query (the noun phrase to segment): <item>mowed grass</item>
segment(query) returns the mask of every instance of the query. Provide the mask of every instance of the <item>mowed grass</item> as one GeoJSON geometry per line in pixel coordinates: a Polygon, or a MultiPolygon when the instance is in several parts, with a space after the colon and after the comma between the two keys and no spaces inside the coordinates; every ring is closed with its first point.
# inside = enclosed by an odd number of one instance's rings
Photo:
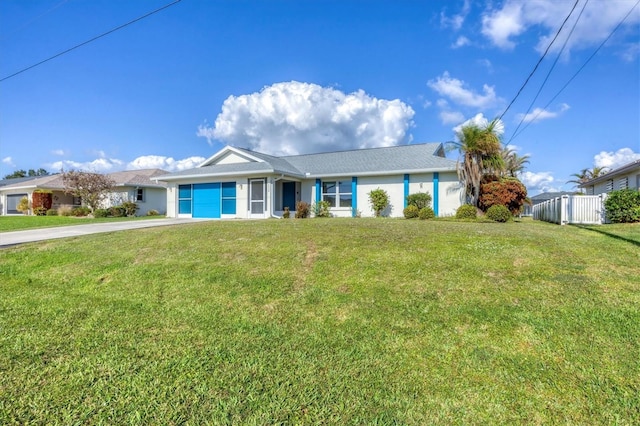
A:
{"type": "Polygon", "coordinates": [[[305,220],[219,221],[114,233],[25,245],[0,251],[0,424],[636,424],[640,418],[640,225],[582,228],[527,221],[505,224],[377,219],[309,219],[305,220]]]}
{"type": "Polygon", "coordinates": [[[85,224],[92,223],[110,222],[119,221],[141,220],[159,218],[164,218],[164,216],[150,216],[128,217],[89,218],[85,217],[61,216],[46,216],[24,215],[17,215],[15,216],[0,216],[0,232],[5,232],[47,227],[53,227],[85,224]]]}

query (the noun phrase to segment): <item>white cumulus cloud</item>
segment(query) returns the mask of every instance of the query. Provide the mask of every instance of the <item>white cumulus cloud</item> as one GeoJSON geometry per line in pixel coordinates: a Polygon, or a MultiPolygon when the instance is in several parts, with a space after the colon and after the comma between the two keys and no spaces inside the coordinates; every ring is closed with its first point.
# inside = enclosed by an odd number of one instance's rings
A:
{"type": "Polygon", "coordinates": [[[452,101],[463,106],[484,109],[496,106],[502,101],[496,94],[493,86],[483,85],[482,94],[476,92],[468,88],[464,81],[451,77],[446,70],[443,75],[433,80],[428,81],[427,85],[439,94],[448,98],[452,101]]]}
{"type": "Polygon", "coordinates": [[[53,155],[60,156],[64,156],[65,154],[65,152],[61,149],[55,149],[57,150],[52,150],[51,153],[53,155]]]}
{"type": "MultiPolygon", "coordinates": [[[[482,16],[482,33],[495,45],[501,48],[510,49],[514,48],[516,44],[515,38],[533,28],[541,28],[540,34],[536,48],[540,52],[544,51],[552,40],[561,24],[572,8],[573,2],[550,0],[525,1],[519,0],[506,0],[497,7],[488,9],[482,16]]],[[[634,5],[634,1],[622,0],[592,0],[587,4],[573,33],[567,44],[567,50],[587,48],[600,44],[614,29],[634,5]]],[[[551,48],[551,51],[559,51],[580,13],[584,2],[580,2],[565,25],[561,34],[551,48]]],[[[632,28],[640,22],[640,8],[635,8],[623,25],[628,28],[632,28]]]]}
{"type": "Polygon", "coordinates": [[[468,14],[470,9],[470,0],[465,0],[462,9],[459,14],[455,14],[450,17],[443,11],[440,16],[441,25],[444,27],[449,27],[456,31],[461,29],[468,14]]]}
{"type": "Polygon", "coordinates": [[[54,171],[65,170],[73,170],[88,171],[98,173],[107,173],[121,170],[124,164],[122,160],[107,158],[99,158],[91,161],[79,162],[71,160],[64,160],[51,163],[49,168],[54,171]]]}
{"type": "Polygon", "coordinates": [[[12,157],[8,156],[9,157],[6,157],[1,160],[2,162],[3,163],[11,167],[15,167],[15,165],[13,162],[12,157]]]}
{"type": "Polygon", "coordinates": [[[598,167],[605,167],[609,169],[613,169],[621,167],[636,160],[640,159],[640,153],[636,153],[630,148],[622,148],[614,152],[603,151],[594,156],[594,164],[598,167]]]}
{"type": "Polygon", "coordinates": [[[519,177],[522,183],[527,187],[527,191],[530,196],[545,192],[555,192],[560,191],[551,172],[539,172],[523,171],[519,177]]]}
{"type": "Polygon", "coordinates": [[[536,108],[528,114],[518,114],[517,117],[518,120],[522,120],[524,123],[535,122],[541,121],[547,119],[555,118],[570,108],[569,104],[564,103],[560,105],[557,111],[552,111],[541,108],[536,108]]]}
{"type": "Polygon", "coordinates": [[[264,87],[261,91],[246,95],[231,96],[224,101],[221,112],[217,117],[213,126],[199,125],[197,135],[207,138],[210,143],[214,139],[233,145],[253,149],[260,152],[277,155],[291,155],[326,151],[398,145],[411,140],[408,130],[413,124],[414,109],[399,100],[388,100],[375,98],[361,90],[347,94],[330,87],[324,87],[314,84],[291,81],[264,87]]]}
{"type": "MultiPolygon", "coordinates": [[[[473,117],[454,127],[452,131],[456,134],[463,128],[461,127],[471,124],[473,124],[481,128],[486,128],[490,122],[482,113],[478,113],[473,117]]],[[[496,134],[500,136],[504,134],[504,123],[499,119],[494,129],[496,134]]]]}
{"type": "Polygon", "coordinates": [[[467,37],[463,36],[459,36],[456,40],[452,45],[453,49],[458,48],[466,46],[470,44],[470,41],[467,37]]]}
{"type": "Polygon", "coordinates": [[[127,170],[152,169],[157,168],[172,172],[195,168],[198,165],[206,160],[204,157],[195,156],[186,158],[181,160],[175,160],[174,158],[170,157],[154,155],[140,156],[127,164],[127,170]]]}

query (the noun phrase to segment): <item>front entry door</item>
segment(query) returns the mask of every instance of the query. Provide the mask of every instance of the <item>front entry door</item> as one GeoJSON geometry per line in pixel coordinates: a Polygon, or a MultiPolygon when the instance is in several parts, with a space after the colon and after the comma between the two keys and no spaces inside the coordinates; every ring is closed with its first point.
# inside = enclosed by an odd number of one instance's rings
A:
{"type": "Polygon", "coordinates": [[[296,197],[296,182],[282,182],[282,205],[283,211],[287,206],[291,212],[295,211],[296,197]]]}
{"type": "Polygon", "coordinates": [[[265,218],[265,206],[266,208],[265,198],[266,188],[265,179],[253,179],[249,181],[249,218],[265,218]]]}

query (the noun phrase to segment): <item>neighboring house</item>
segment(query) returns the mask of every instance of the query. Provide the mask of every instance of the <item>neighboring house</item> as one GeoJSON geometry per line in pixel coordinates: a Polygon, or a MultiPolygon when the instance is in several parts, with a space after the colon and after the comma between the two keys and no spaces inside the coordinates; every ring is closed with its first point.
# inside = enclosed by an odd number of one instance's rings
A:
{"type": "Polygon", "coordinates": [[[621,189],[635,189],[640,190],[640,160],[636,160],[621,167],[579,185],[580,188],[586,188],[586,195],[598,195],[621,189]]]}
{"type": "Polygon", "coordinates": [[[562,192],[549,192],[541,193],[537,195],[530,198],[532,204],[527,204],[525,203],[523,207],[522,216],[533,216],[533,207],[546,201],[567,195],[573,195],[580,194],[577,192],[560,191],[562,192]]]}
{"type": "MultiPolygon", "coordinates": [[[[168,174],[165,170],[157,169],[141,170],[127,171],[108,174],[115,182],[114,188],[105,201],[103,207],[108,207],[118,205],[125,201],[131,201],[136,202],[139,208],[136,215],[145,215],[150,210],[157,210],[160,214],[164,214],[166,207],[166,185],[151,179],[156,176],[168,174]]],[[[52,209],[56,209],[65,206],[74,207],[82,205],[82,200],[71,195],[65,194],[62,176],[61,174],[27,178],[22,178],[18,180],[11,179],[10,183],[0,186],[0,203],[2,207],[1,215],[22,214],[15,208],[22,197],[27,197],[31,203],[33,192],[38,189],[52,191],[53,199],[52,209]]]]}
{"type": "Polygon", "coordinates": [[[22,214],[16,209],[19,202],[27,193],[19,191],[15,193],[8,192],[8,194],[3,191],[4,187],[11,185],[21,184],[34,179],[37,177],[24,177],[20,178],[13,178],[0,180],[0,214],[22,214]]]}
{"type": "Polygon", "coordinates": [[[163,182],[158,182],[155,178],[161,175],[165,175],[169,172],[161,169],[144,169],[111,173],[108,176],[116,182],[112,192],[108,198],[107,206],[112,206],[119,205],[126,201],[130,201],[135,202],[138,206],[137,215],[142,216],[146,215],[151,210],[155,210],[161,214],[166,214],[166,191],[167,185],[163,182]]]}
{"type": "Polygon", "coordinates": [[[227,145],[196,168],[156,177],[158,180],[167,182],[167,217],[242,218],[258,218],[281,217],[287,206],[294,216],[297,201],[313,204],[323,200],[329,202],[331,215],[340,217],[373,216],[368,193],[378,188],[384,189],[390,197],[390,205],[382,214],[386,216],[401,217],[406,206],[406,196],[412,193],[427,192],[433,197],[432,206],[438,216],[453,215],[462,202],[463,192],[456,173],[456,161],[446,159],[442,143],[428,143],[378,148],[277,157],[227,145]]]}

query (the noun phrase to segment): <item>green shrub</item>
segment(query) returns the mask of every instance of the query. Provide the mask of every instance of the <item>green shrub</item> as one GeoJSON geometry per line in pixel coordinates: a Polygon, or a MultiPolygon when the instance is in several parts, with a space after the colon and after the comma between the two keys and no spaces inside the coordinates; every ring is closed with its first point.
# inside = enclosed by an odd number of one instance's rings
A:
{"type": "Polygon", "coordinates": [[[455,215],[456,219],[476,219],[477,214],[477,210],[475,206],[468,204],[464,204],[457,209],[455,215]]]}
{"type": "Polygon", "coordinates": [[[426,193],[417,193],[411,194],[407,196],[407,205],[410,206],[412,205],[417,207],[419,211],[420,210],[426,207],[429,207],[432,200],[431,194],[424,192],[426,193]]]}
{"type": "Polygon", "coordinates": [[[57,216],[58,214],[58,210],[54,209],[50,209],[46,211],[46,216],[57,216]]]}
{"type": "Polygon", "coordinates": [[[486,215],[487,218],[494,221],[503,223],[508,221],[514,218],[512,214],[506,206],[497,204],[488,208],[486,215]]]}
{"type": "Polygon", "coordinates": [[[73,215],[73,209],[71,206],[67,205],[63,205],[58,208],[58,215],[67,217],[73,215]]]}
{"type": "Polygon", "coordinates": [[[16,207],[16,209],[26,215],[27,214],[29,213],[29,209],[31,208],[31,205],[28,198],[26,197],[22,197],[19,201],[16,207]]]}
{"type": "Polygon", "coordinates": [[[375,189],[369,192],[369,200],[375,215],[377,217],[381,216],[382,211],[383,211],[388,207],[389,203],[389,197],[387,192],[380,188],[375,189]]]}
{"type": "Polygon", "coordinates": [[[419,215],[419,210],[420,210],[416,205],[410,204],[404,209],[403,210],[403,214],[406,219],[410,219],[417,218],[419,215]]]}
{"type": "Polygon", "coordinates": [[[109,210],[105,209],[96,209],[93,214],[95,218],[104,218],[109,216],[109,210]]]}
{"type": "Polygon", "coordinates": [[[124,211],[124,215],[129,216],[135,216],[136,213],[139,208],[137,204],[134,202],[123,202],[121,206],[120,206],[124,211]]]}
{"type": "Polygon", "coordinates": [[[327,201],[320,201],[318,202],[313,204],[312,207],[313,212],[315,217],[330,217],[330,211],[329,213],[330,203],[327,201]]]}
{"type": "Polygon", "coordinates": [[[47,208],[43,207],[37,207],[33,208],[33,214],[37,216],[45,216],[47,212],[47,208]]]}
{"type": "Polygon", "coordinates": [[[295,218],[308,218],[310,213],[310,205],[307,203],[303,201],[298,201],[296,204],[296,209],[295,218]]]}
{"type": "Polygon", "coordinates": [[[160,214],[157,210],[153,209],[149,209],[151,210],[147,211],[146,216],[159,216],[160,214]]]}
{"type": "Polygon", "coordinates": [[[623,189],[610,192],[605,202],[606,214],[608,219],[614,223],[627,223],[640,222],[640,191],[633,189],[623,189]]]}
{"type": "Polygon", "coordinates": [[[74,216],[79,217],[83,217],[89,215],[91,212],[89,208],[84,206],[80,206],[80,207],[73,208],[72,212],[70,213],[74,216]]]}
{"type": "Polygon", "coordinates": [[[109,216],[116,217],[122,217],[126,216],[126,211],[124,207],[120,206],[113,206],[108,209],[109,213],[109,216]]]}
{"type": "Polygon", "coordinates": [[[435,218],[435,213],[434,211],[431,207],[427,206],[419,210],[419,219],[423,220],[435,218]]]}

